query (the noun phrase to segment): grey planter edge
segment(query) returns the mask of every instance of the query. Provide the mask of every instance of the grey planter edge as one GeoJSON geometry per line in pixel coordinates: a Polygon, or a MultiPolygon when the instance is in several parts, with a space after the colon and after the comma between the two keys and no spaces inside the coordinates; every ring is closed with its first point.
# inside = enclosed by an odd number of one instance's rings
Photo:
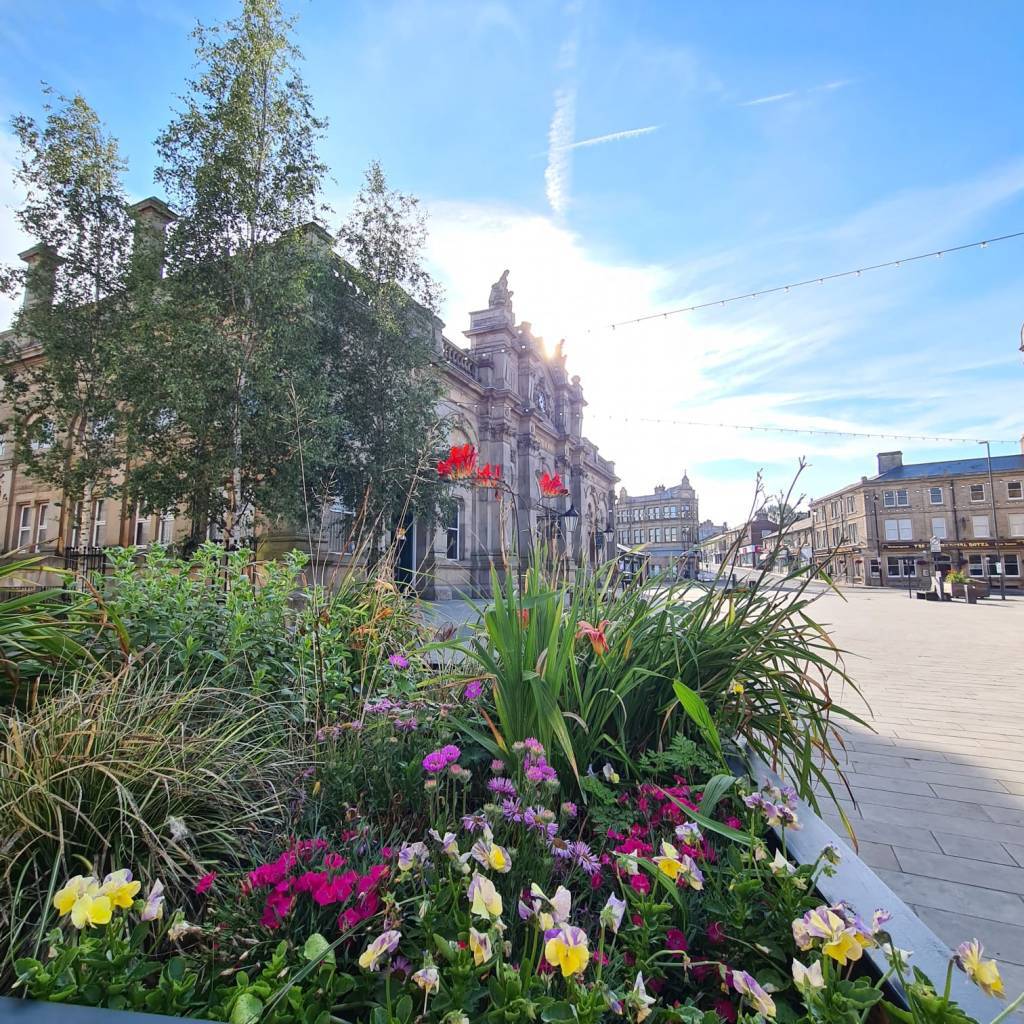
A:
{"type": "Polygon", "coordinates": [[[0,997],[0,1021],[15,1024],[114,1024],[128,1024],[132,1022],[138,1024],[210,1024],[209,1021],[129,1010],[115,1010],[99,1007],[88,1007],[70,1003],[52,1002],[4,997],[0,997]]]}
{"type": "MultiPolygon", "coordinates": [[[[847,842],[819,817],[805,800],[797,802],[800,829],[785,831],[786,854],[800,863],[812,863],[824,847],[831,844],[840,849],[841,859],[832,877],[820,877],[817,887],[823,898],[831,904],[844,900],[867,919],[875,909],[884,908],[893,915],[887,927],[895,947],[913,952],[910,964],[919,968],[941,991],[952,953],[949,947],[917,917],[913,910],[860,859],[847,842]]],[[[983,1024],[992,1020],[1005,1005],[984,993],[955,967],[952,976],[951,997],[967,1014],[983,1024]]],[[[782,785],[784,780],[750,750],[744,752],[747,768],[758,785],[782,785]]],[[[884,973],[888,963],[878,949],[865,952],[880,973],[884,973]]],[[[964,940],[975,938],[965,934],[964,940]]]]}

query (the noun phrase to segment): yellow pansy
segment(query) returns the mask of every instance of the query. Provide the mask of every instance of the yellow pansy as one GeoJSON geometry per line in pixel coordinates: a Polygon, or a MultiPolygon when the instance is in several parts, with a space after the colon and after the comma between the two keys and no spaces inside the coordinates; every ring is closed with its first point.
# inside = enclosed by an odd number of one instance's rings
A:
{"type": "Polygon", "coordinates": [[[474,958],[475,964],[479,966],[490,958],[492,954],[492,947],[490,938],[487,933],[480,933],[476,929],[471,927],[469,930],[469,946],[474,958]]]}
{"type": "Polygon", "coordinates": [[[105,924],[111,920],[112,910],[110,899],[106,896],[95,896],[85,893],[76,901],[71,910],[71,920],[74,927],[81,929],[90,926],[105,924]]]}
{"type": "Polygon", "coordinates": [[[133,881],[131,871],[127,869],[122,869],[106,875],[99,891],[101,895],[107,896],[113,906],[127,909],[131,907],[135,896],[141,888],[141,882],[133,881]]]}
{"type": "Polygon", "coordinates": [[[502,898],[491,881],[475,871],[469,885],[468,894],[471,904],[471,913],[476,916],[496,919],[501,916],[503,908],[502,898]]]}
{"type": "Polygon", "coordinates": [[[99,890],[98,881],[93,877],[86,877],[79,874],[70,878],[63,888],[56,893],[53,899],[53,904],[61,916],[68,914],[76,902],[85,894],[96,895],[99,890]]]}
{"type": "Polygon", "coordinates": [[[564,978],[583,972],[590,960],[586,934],[582,929],[569,925],[563,925],[545,944],[545,957],[549,965],[559,967],[564,978]]]}
{"type": "Polygon", "coordinates": [[[1000,998],[1004,997],[1004,988],[996,960],[983,960],[983,948],[979,940],[975,939],[958,946],[953,957],[958,966],[988,995],[1000,998]]]}
{"type": "Polygon", "coordinates": [[[743,684],[737,681],[730,684],[729,689],[729,693],[735,695],[741,695],[745,692],[745,688],[743,684]]]}
{"type": "Polygon", "coordinates": [[[401,932],[397,930],[389,930],[384,932],[371,942],[359,957],[358,963],[361,968],[371,971],[376,971],[383,960],[395,951],[401,938],[401,932]]]}
{"type": "Polygon", "coordinates": [[[666,840],[661,843],[661,855],[654,857],[653,861],[662,873],[674,881],[683,869],[683,865],[678,850],[666,840]]]}
{"type": "Polygon", "coordinates": [[[110,922],[112,912],[112,906],[109,896],[101,894],[99,884],[95,877],[76,875],[54,896],[53,904],[61,916],[70,914],[73,926],[79,929],[110,922]]]}

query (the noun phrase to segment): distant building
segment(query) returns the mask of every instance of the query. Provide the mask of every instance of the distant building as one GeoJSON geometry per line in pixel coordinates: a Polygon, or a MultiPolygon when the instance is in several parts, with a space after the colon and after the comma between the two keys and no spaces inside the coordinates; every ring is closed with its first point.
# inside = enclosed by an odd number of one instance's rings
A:
{"type": "Polygon", "coordinates": [[[709,519],[700,523],[698,529],[698,541],[702,542],[727,531],[728,527],[727,523],[715,524],[709,519]]]}
{"type": "Polygon", "coordinates": [[[777,525],[766,517],[759,515],[740,526],[709,536],[699,544],[700,565],[703,570],[717,573],[723,564],[729,572],[736,567],[753,568],[759,566],[765,546],[764,537],[777,531],[777,525]]]}
{"type": "Polygon", "coordinates": [[[621,549],[634,549],[647,560],[648,570],[653,574],[671,570],[683,575],[695,576],[698,566],[696,546],[698,541],[698,497],[685,472],[681,482],[673,486],[657,485],[651,494],[629,495],[625,488],[620,489],[615,511],[616,540],[621,549]]]}
{"type": "Polygon", "coordinates": [[[765,564],[767,560],[772,559],[771,567],[782,571],[802,567],[812,564],[814,531],[812,515],[806,513],[780,530],[762,535],[763,551],[761,565],[765,564]],[[778,544],[778,553],[772,556],[778,544]]]}
{"type": "Polygon", "coordinates": [[[901,451],[878,453],[878,473],[810,502],[814,529],[814,558],[817,564],[828,564],[830,573],[841,582],[864,586],[929,586],[932,574],[960,568],[978,581],[1014,589],[1022,588],[1021,567],[1024,562],[1024,441],[1021,454],[991,458],[991,487],[988,460],[984,457],[904,465],[901,451]]]}

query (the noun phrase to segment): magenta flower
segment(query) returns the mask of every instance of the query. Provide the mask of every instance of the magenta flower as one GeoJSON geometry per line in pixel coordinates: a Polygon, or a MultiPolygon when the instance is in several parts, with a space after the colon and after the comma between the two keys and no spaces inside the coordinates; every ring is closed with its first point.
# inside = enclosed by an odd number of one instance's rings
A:
{"type": "Polygon", "coordinates": [[[388,658],[389,664],[394,668],[403,670],[408,668],[410,663],[407,657],[400,653],[395,653],[388,658]]]}
{"type": "Polygon", "coordinates": [[[196,884],[194,890],[199,895],[203,895],[212,887],[217,877],[217,872],[210,872],[201,878],[196,884]]]}
{"type": "Polygon", "coordinates": [[[523,742],[523,747],[530,753],[538,757],[542,757],[545,753],[545,748],[536,738],[528,737],[523,742]]]}
{"type": "Polygon", "coordinates": [[[472,680],[466,687],[463,694],[466,699],[470,700],[474,700],[480,697],[483,691],[483,683],[479,680],[472,680]]]}
{"type": "Polygon", "coordinates": [[[450,743],[444,747],[430,753],[423,758],[422,765],[426,771],[435,774],[440,772],[457,761],[461,754],[460,748],[450,743]]]}

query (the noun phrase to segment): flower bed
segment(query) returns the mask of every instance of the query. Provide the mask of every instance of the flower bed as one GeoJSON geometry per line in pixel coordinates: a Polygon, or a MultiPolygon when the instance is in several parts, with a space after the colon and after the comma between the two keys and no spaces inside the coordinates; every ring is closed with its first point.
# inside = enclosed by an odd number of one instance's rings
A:
{"type": "MultiPolygon", "coordinates": [[[[418,631],[393,632],[406,615],[393,590],[375,584],[343,609],[303,613],[296,643],[346,672],[303,677],[302,662],[281,639],[282,664],[295,665],[296,681],[283,696],[262,671],[255,675],[244,717],[200,687],[173,690],[190,650],[173,649],[172,676],[157,687],[130,662],[110,685],[55,695],[26,717],[7,717],[4,754],[40,796],[21,801],[10,847],[22,850],[17,887],[9,890],[9,990],[35,999],[231,1022],[368,1021],[372,1024],[618,1020],[702,1024],[760,1018],[862,1024],[873,1009],[917,1024],[966,1021],[951,1001],[954,960],[923,961],[940,992],[898,952],[907,908],[877,904],[864,888],[842,889],[851,872],[797,793],[774,776],[735,777],[724,759],[737,744],[773,752],[782,763],[800,764],[807,737],[827,737],[832,713],[826,679],[838,667],[814,649],[816,632],[754,591],[740,598],[711,594],[703,607],[649,604],[639,590],[609,598],[600,580],[566,591],[533,576],[522,597],[511,589],[489,609],[471,643],[459,645],[466,675],[432,673],[418,631]],[[170,707],[166,758],[139,757],[156,744],[163,719],[150,713],[126,729],[124,708],[145,697],[152,709],[170,707]],[[257,811],[246,807],[254,775],[239,770],[268,748],[257,811]],[[219,722],[232,729],[211,759],[200,749],[219,722]],[[909,1011],[885,1001],[891,981],[901,984],[909,1011]],[[54,821],[62,833],[26,832],[24,820],[54,821]],[[231,778],[240,789],[213,799],[218,781],[231,778]],[[784,739],[772,748],[763,728],[773,722],[784,739]],[[826,683],[820,690],[807,681],[819,669],[826,683]],[[878,974],[861,970],[875,957],[878,974]]],[[[965,977],[990,994],[1002,994],[997,967],[968,941],[954,958],[965,977]]],[[[136,590],[135,621],[159,624],[136,590]]],[[[238,686],[241,664],[217,672],[226,685],[238,686]]]]}

